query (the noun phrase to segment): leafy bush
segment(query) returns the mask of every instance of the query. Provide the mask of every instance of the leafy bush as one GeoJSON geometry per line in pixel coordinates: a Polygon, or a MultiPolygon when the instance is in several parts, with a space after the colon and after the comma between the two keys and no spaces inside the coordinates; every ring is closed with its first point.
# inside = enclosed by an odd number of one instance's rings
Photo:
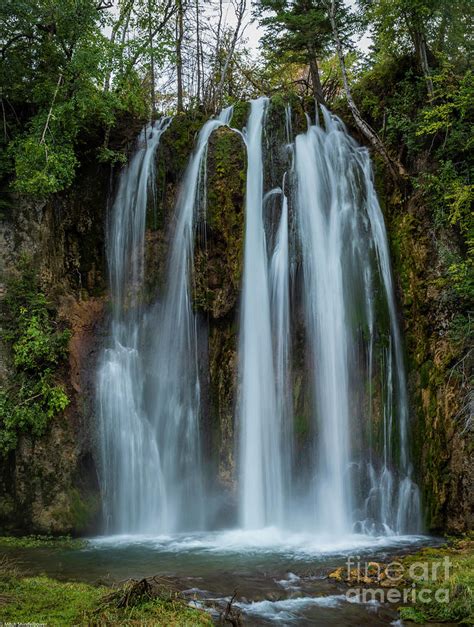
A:
{"type": "Polygon", "coordinates": [[[68,187],[74,179],[77,162],[73,147],[67,143],[57,145],[41,143],[33,136],[28,136],[16,142],[13,146],[13,151],[15,162],[15,170],[16,176],[15,187],[19,192],[43,196],[57,192],[68,187]]]}
{"type": "Polygon", "coordinates": [[[11,345],[15,374],[10,387],[0,392],[0,453],[4,455],[15,449],[20,433],[28,433],[37,438],[44,434],[51,418],[63,411],[70,403],[64,387],[56,382],[58,368],[63,365],[67,354],[67,345],[70,338],[70,330],[59,330],[49,307],[45,295],[38,291],[38,283],[31,263],[23,261],[21,265],[22,272],[20,277],[10,281],[7,286],[7,294],[3,304],[5,323],[4,339],[11,345]]]}
{"type": "Polygon", "coordinates": [[[416,134],[421,137],[430,138],[434,151],[436,167],[431,173],[420,176],[417,184],[424,192],[434,212],[435,224],[438,228],[455,229],[461,242],[461,254],[457,258],[449,259],[446,270],[446,279],[462,301],[466,303],[472,302],[474,298],[473,260],[474,248],[474,222],[472,216],[472,205],[474,198],[474,186],[472,182],[472,115],[474,111],[474,83],[472,73],[468,72],[462,76],[455,76],[450,65],[445,65],[434,78],[436,101],[434,106],[425,107],[421,112],[419,125],[416,134]]]}

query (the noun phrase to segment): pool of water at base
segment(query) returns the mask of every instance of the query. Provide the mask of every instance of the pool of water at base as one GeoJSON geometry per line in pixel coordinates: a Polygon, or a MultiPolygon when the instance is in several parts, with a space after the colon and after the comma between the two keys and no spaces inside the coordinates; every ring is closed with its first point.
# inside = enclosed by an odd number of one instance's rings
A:
{"type": "Polygon", "coordinates": [[[183,591],[190,603],[207,609],[217,618],[235,592],[234,607],[240,608],[243,625],[303,625],[352,627],[397,624],[397,608],[368,598],[367,602],[347,597],[345,587],[327,579],[327,574],[336,567],[346,565],[349,557],[363,565],[368,561],[386,561],[422,546],[436,546],[441,540],[425,536],[372,536],[352,535],[336,541],[330,537],[299,533],[286,533],[274,528],[255,531],[234,530],[157,536],[111,536],[91,538],[83,548],[68,549],[48,548],[9,548],[2,551],[17,560],[21,569],[32,574],[43,573],[58,579],[109,584],[125,580],[154,576],[169,577],[183,591]]]}

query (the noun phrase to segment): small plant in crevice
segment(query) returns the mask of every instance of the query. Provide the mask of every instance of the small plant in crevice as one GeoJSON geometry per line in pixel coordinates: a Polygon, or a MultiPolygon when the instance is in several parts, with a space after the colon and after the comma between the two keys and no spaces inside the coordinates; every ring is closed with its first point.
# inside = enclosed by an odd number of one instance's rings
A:
{"type": "Polygon", "coordinates": [[[0,455],[6,455],[17,447],[20,434],[29,434],[36,438],[44,434],[51,419],[65,409],[70,401],[64,388],[58,381],[58,375],[66,360],[68,343],[71,335],[70,331],[59,326],[44,294],[40,291],[36,274],[31,260],[23,259],[20,264],[20,275],[9,280],[7,284],[7,292],[2,304],[4,327],[2,331],[2,340],[11,348],[12,362],[12,373],[6,386],[0,392],[0,455]]]}

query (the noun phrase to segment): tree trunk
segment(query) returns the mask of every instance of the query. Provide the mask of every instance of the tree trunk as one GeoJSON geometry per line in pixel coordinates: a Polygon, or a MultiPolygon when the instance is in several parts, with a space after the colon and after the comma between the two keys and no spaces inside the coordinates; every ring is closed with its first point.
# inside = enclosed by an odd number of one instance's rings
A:
{"type": "MultiPolygon", "coordinates": [[[[132,0],[121,4],[120,12],[118,17],[112,28],[110,39],[110,44],[111,50],[104,82],[104,92],[108,92],[110,90],[110,86],[114,54],[113,50],[118,33],[120,29],[123,25],[122,39],[121,43],[123,45],[128,26],[133,3],[132,0]]],[[[120,70],[122,71],[123,64],[120,60],[120,70]]],[[[122,57],[123,55],[123,49],[122,51],[122,57]]]]}
{"type": "Polygon", "coordinates": [[[197,100],[198,106],[201,102],[201,46],[200,31],[199,0],[196,0],[195,4],[196,12],[196,56],[197,78],[197,100]]]}
{"type": "Polygon", "coordinates": [[[220,103],[222,96],[226,77],[235,49],[238,40],[246,6],[246,0],[241,0],[237,8],[236,7],[237,19],[237,23],[233,35],[228,53],[222,71],[218,87],[216,91],[216,102],[215,100],[216,107],[220,106],[220,103]]]}
{"type": "Polygon", "coordinates": [[[47,129],[48,129],[55,101],[59,91],[63,76],[60,73],[58,80],[56,88],[53,97],[44,128],[41,137],[40,144],[43,144],[45,141],[47,129]]]}
{"type": "Polygon", "coordinates": [[[308,46],[308,58],[310,70],[311,80],[313,88],[314,96],[316,101],[326,106],[325,98],[324,98],[317,60],[313,46],[308,46]]]}
{"type": "Polygon", "coordinates": [[[150,80],[151,84],[150,87],[151,109],[151,118],[153,119],[156,113],[155,92],[155,76],[154,57],[153,40],[152,17],[152,13],[151,0],[148,0],[148,22],[150,57],[150,80]]]}
{"type": "Polygon", "coordinates": [[[129,25],[130,21],[131,13],[130,11],[127,16],[123,27],[121,39],[121,56],[119,66],[119,72],[120,76],[123,76],[124,70],[124,62],[123,58],[125,53],[125,42],[127,38],[129,25]]]}
{"type": "Polygon", "coordinates": [[[183,112],[183,84],[182,69],[183,65],[182,58],[182,43],[184,34],[183,29],[183,5],[182,0],[177,0],[177,24],[176,47],[176,59],[177,81],[177,112],[183,112]]]}
{"type": "MultiPolygon", "coordinates": [[[[163,18],[159,24],[154,27],[151,34],[151,38],[154,39],[166,26],[171,19],[175,14],[177,10],[177,5],[174,0],[168,0],[163,10],[163,18]]],[[[147,47],[140,46],[135,51],[133,55],[130,59],[127,59],[122,72],[123,77],[127,77],[133,69],[138,60],[140,59],[147,47]]],[[[125,31],[122,42],[122,46],[125,39],[125,31]]]]}
{"type": "Polygon", "coordinates": [[[413,16],[413,20],[411,20],[409,15],[403,13],[406,26],[415,49],[416,56],[426,82],[427,90],[430,100],[434,99],[434,89],[428,59],[426,39],[422,25],[416,23],[417,21],[416,16],[413,16]]]}
{"type": "Polygon", "coordinates": [[[426,81],[427,89],[430,100],[434,100],[434,88],[429,65],[428,60],[426,40],[423,32],[419,32],[419,59],[422,70],[426,81]]]}
{"type": "Polygon", "coordinates": [[[217,26],[213,68],[211,79],[208,84],[209,87],[206,108],[210,108],[213,112],[216,108],[216,94],[215,79],[221,71],[221,61],[220,57],[221,39],[221,32],[223,16],[223,0],[219,0],[219,17],[217,26]]]}
{"type": "Polygon", "coordinates": [[[444,52],[446,35],[447,34],[448,20],[448,15],[446,6],[444,6],[444,9],[441,22],[439,28],[437,40],[437,49],[440,53],[444,52]]]}

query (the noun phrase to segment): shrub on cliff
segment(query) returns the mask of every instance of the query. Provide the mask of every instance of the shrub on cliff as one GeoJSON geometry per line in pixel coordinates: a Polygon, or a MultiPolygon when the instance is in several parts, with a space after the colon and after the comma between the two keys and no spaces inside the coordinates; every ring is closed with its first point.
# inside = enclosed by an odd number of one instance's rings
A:
{"type": "Polygon", "coordinates": [[[5,323],[3,337],[11,347],[13,372],[8,385],[0,393],[0,454],[6,455],[17,447],[19,434],[29,434],[35,437],[41,436],[45,431],[51,418],[64,410],[70,402],[64,388],[58,381],[59,369],[63,367],[67,356],[67,347],[71,332],[67,329],[60,329],[56,321],[49,310],[46,298],[39,290],[38,282],[32,264],[23,260],[19,277],[10,280],[7,286],[7,294],[2,304],[5,323]]]}

